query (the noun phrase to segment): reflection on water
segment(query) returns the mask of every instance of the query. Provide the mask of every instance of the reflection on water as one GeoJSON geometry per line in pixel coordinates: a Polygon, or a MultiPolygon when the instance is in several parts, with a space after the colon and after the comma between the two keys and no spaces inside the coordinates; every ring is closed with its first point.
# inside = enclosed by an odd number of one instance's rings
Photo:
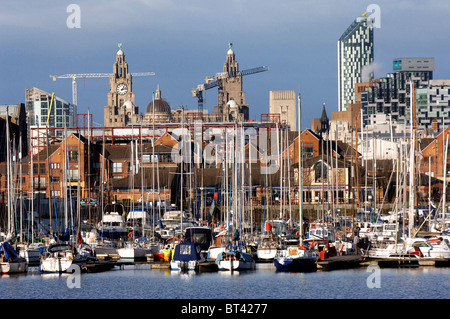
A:
{"type": "Polygon", "coordinates": [[[337,298],[350,299],[384,299],[388,298],[407,299],[441,299],[449,297],[450,283],[447,279],[450,272],[449,268],[381,269],[379,275],[380,288],[369,288],[368,279],[372,272],[368,272],[366,268],[312,273],[276,273],[273,264],[257,264],[257,270],[208,272],[202,273],[152,269],[147,265],[117,267],[109,271],[98,273],[81,273],[79,288],[69,288],[67,282],[73,274],[41,274],[38,268],[30,268],[28,274],[0,276],[0,292],[3,297],[9,299],[124,299],[283,299],[333,299],[337,298]]]}

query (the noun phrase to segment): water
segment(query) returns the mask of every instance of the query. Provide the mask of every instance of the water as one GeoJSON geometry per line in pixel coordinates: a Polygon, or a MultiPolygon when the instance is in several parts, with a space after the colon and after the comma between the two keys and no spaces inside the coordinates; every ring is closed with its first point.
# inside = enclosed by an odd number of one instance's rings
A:
{"type": "Polygon", "coordinates": [[[64,274],[41,274],[37,268],[30,268],[27,274],[0,276],[0,292],[3,299],[207,299],[360,299],[448,299],[450,295],[450,268],[422,267],[418,268],[378,269],[375,273],[366,268],[309,273],[276,273],[273,264],[257,264],[257,270],[237,272],[182,273],[165,270],[150,269],[150,265],[126,266],[122,269],[116,267],[112,270],[100,273],[64,274]]]}

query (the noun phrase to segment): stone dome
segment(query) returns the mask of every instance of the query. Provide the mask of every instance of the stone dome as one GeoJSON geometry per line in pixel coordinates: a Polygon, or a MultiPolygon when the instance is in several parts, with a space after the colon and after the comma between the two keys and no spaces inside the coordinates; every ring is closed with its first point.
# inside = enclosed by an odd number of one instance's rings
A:
{"type": "Polygon", "coordinates": [[[146,113],[153,114],[153,104],[154,106],[154,112],[157,113],[163,113],[170,114],[171,110],[169,105],[161,96],[161,91],[159,88],[159,84],[157,89],[154,93],[154,101],[151,101],[148,105],[146,111],[146,113]]]}
{"type": "Polygon", "coordinates": [[[150,102],[147,107],[146,112],[147,113],[152,114],[153,112],[153,104],[154,106],[154,112],[157,113],[171,113],[171,109],[169,105],[165,100],[161,99],[155,99],[155,100],[150,102]]]}

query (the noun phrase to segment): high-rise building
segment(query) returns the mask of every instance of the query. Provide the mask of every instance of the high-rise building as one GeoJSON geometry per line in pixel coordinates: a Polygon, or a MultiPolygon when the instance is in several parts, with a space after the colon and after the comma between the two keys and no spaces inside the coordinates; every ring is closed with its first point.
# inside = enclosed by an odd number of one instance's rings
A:
{"type": "Polygon", "coordinates": [[[355,89],[355,84],[357,83],[370,81],[373,77],[373,71],[370,67],[374,60],[374,44],[372,18],[364,15],[356,18],[338,40],[338,111],[344,111],[348,109],[348,105],[354,103],[355,89]]]}
{"type": "Polygon", "coordinates": [[[104,107],[104,125],[117,127],[126,126],[133,123],[140,123],[142,116],[138,113],[138,108],[135,104],[135,95],[132,89],[132,75],[128,71],[128,65],[125,60],[125,56],[120,43],[119,45],[119,49],[116,55],[116,60],[113,67],[113,73],[110,77],[110,91],[107,95],[108,99],[108,105],[104,107]]]}

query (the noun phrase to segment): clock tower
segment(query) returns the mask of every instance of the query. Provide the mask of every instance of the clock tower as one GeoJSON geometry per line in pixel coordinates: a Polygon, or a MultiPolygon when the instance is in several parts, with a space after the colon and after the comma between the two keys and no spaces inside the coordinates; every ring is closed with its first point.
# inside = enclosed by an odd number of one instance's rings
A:
{"type": "Polygon", "coordinates": [[[122,44],[119,42],[119,49],[116,55],[116,60],[113,67],[113,73],[110,77],[110,91],[107,95],[108,105],[104,107],[104,126],[113,126],[115,127],[126,126],[133,123],[137,123],[140,121],[140,117],[137,106],[135,106],[135,95],[132,91],[132,76],[128,71],[128,65],[125,59],[125,55],[122,49],[122,44]]]}

